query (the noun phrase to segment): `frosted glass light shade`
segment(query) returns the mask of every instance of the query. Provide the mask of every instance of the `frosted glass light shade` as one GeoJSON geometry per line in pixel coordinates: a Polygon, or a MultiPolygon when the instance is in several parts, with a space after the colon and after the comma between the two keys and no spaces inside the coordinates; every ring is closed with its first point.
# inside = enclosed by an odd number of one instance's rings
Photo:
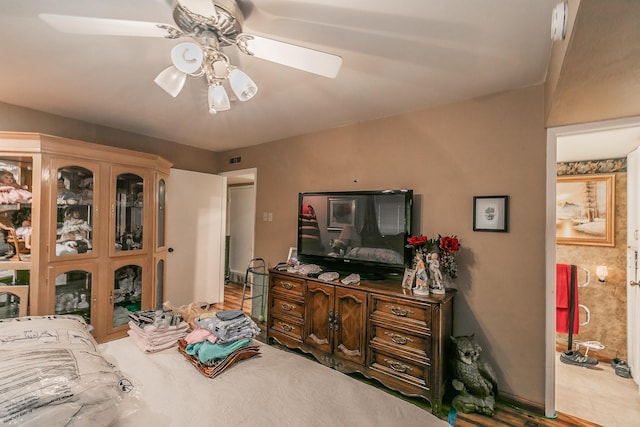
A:
{"type": "Polygon", "coordinates": [[[190,42],[183,42],[173,47],[171,53],[171,58],[174,65],[181,71],[189,74],[197,72],[200,68],[204,59],[204,55],[202,49],[197,44],[190,42]]]}
{"type": "Polygon", "coordinates": [[[233,91],[237,98],[241,101],[246,101],[250,99],[256,95],[258,89],[257,86],[253,81],[247,74],[242,71],[238,69],[233,69],[229,74],[229,82],[233,91]]]}
{"type": "Polygon", "coordinates": [[[210,85],[208,91],[209,113],[214,114],[220,111],[225,111],[230,109],[230,101],[228,96],[224,88],[220,85],[210,85]]]}
{"type": "Polygon", "coordinates": [[[170,66],[161,72],[154,80],[154,82],[169,94],[173,97],[177,96],[183,88],[186,81],[187,75],[179,70],[174,66],[170,66]]]}

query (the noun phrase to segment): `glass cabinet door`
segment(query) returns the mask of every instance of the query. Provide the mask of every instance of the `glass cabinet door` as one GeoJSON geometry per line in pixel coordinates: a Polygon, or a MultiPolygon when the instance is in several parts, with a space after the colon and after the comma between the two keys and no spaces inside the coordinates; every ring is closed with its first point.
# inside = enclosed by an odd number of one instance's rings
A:
{"type": "Polygon", "coordinates": [[[83,270],[71,270],[55,275],[55,314],[75,314],[83,317],[87,324],[91,324],[91,316],[92,312],[91,308],[93,299],[92,290],[92,272],[83,270]]]}
{"type": "Polygon", "coordinates": [[[31,233],[32,229],[31,220],[32,200],[33,196],[32,191],[33,178],[32,173],[34,159],[26,157],[9,157],[0,159],[0,261],[29,261],[31,249],[31,233]]]}
{"type": "Polygon", "coordinates": [[[143,249],[144,209],[145,196],[144,189],[144,178],[134,173],[121,173],[116,176],[115,209],[115,248],[116,252],[138,250],[143,249]]]}
{"type": "Polygon", "coordinates": [[[30,270],[20,270],[2,269],[0,272],[0,319],[12,318],[27,315],[30,274],[30,270]]]}
{"type": "Polygon", "coordinates": [[[143,273],[143,268],[139,265],[129,264],[121,267],[115,270],[113,288],[110,297],[113,307],[112,327],[116,327],[128,324],[129,320],[129,315],[142,309],[143,273]]]}
{"type": "Polygon", "coordinates": [[[156,247],[161,248],[165,246],[165,219],[166,211],[165,207],[166,199],[166,183],[165,179],[159,179],[157,186],[157,225],[156,223],[157,230],[157,243],[156,247]]]}
{"type": "Polygon", "coordinates": [[[94,210],[94,172],[86,167],[72,165],[57,168],[56,214],[55,243],[55,256],[60,257],[71,256],[92,253],[94,244],[93,239],[93,230],[96,220],[94,210]]]}

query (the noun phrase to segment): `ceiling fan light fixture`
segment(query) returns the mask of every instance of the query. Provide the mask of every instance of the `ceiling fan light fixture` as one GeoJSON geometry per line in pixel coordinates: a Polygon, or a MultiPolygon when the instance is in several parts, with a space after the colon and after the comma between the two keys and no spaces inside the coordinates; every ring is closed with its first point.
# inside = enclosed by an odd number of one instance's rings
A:
{"type": "Polygon", "coordinates": [[[254,82],[247,74],[240,70],[235,67],[229,74],[229,82],[232,89],[237,98],[241,101],[247,101],[255,96],[258,90],[257,86],[254,82]]]}
{"type": "Polygon", "coordinates": [[[228,74],[228,66],[229,66],[227,62],[223,60],[219,60],[214,62],[213,62],[211,67],[212,69],[213,74],[215,78],[222,79],[227,78],[228,74]]]}
{"type": "Polygon", "coordinates": [[[200,46],[192,42],[183,42],[173,47],[171,51],[171,58],[172,62],[177,69],[184,73],[191,74],[196,73],[202,66],[204,58],[204,54],[200,46]]]}
{"type": "Polygon", "coordinates": [[[169,94],[173,97],[175,97],[180,93],[184,86],[186,81],[187,75],[174,66],[172,65],[161,72],[154,80],[154,82],[169,94]]]}
{"type": "Polygon", "coordinates": [[[231,108],[229,99],[228,95],[223,87],[218,83],[209,86],[208,93],[209,113],[214,114],[220,111],[225,111],[231,108]]]}

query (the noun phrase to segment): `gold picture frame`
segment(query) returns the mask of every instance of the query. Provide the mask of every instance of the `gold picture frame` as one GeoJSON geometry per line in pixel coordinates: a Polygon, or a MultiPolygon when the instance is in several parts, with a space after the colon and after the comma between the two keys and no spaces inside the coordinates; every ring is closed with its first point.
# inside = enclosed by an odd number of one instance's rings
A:
{"type": "Polygon", "coordinates": [[[590,175],[583,175],[561,176],[557,177],[556,196],[556,244],[604,246],[615,246],[614,236],[615,189],[615,174],[592,174],[590,175]]]}
{"type": "Polygon", "coordinates": [[[412,289],[414,283],[416,272],[416,270],[414,269],[405,268],[402,283],[402,288],[405,289],[412,289]]]}

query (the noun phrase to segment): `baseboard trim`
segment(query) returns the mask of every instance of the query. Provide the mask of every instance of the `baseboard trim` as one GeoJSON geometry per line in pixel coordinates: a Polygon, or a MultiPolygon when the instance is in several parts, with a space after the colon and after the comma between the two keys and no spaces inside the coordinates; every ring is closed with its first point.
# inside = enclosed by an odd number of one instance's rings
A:
{"type": "Polygon", "coordinates": [[[502,403],[512,407],[517,410],[522,410],[530,413],[537,416],[541,417],[545,417],[545,411],[544,404],[524,399],[518,396],[512,395],[508,393],[500,392],[498,398],[502,403]]]}

